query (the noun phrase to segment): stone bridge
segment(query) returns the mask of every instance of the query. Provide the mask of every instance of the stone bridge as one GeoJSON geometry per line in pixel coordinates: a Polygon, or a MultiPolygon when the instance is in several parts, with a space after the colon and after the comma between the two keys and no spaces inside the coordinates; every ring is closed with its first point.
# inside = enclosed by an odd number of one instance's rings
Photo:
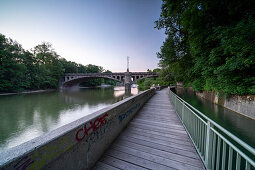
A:
{"type": "Polygon", "coordinates": [[[90,79],[99,78],[105,78],[114,80],[125,84],[127,87],[131,85],[132,83],[145,78],[157,77],[158,76],[157,73],[153,72],[120,72],[116,73],[69,73],[64,75],[62,82],[62,87],[68,87],[86,81],[90,79]]]}

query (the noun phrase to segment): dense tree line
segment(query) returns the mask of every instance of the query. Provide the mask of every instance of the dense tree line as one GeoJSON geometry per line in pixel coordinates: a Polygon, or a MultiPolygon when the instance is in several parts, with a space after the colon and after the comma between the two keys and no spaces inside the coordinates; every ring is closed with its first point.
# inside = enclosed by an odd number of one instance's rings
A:
{"type": "MultiPolygon", "coordinates": [[[[9,38],[6,38],[4,35],[0,34],[0,92],[19,92],[25,90],[45,89],[52,88],[58,88],[61,77],[66,73],[99,73],[104,71],[103,67],[90,64],[85,66],[74,62],[68,61],[66,59],[62,58],[55,52],[50,43],[43,43],[35,47],[29,51],[23,49],[21,45],[9,38]]],[[[99,85],[105,80],[100,79],[96,80],[92,80],[86,84],[91,85],[99,85]]],[[[106,82],[110,84],[114,84],[115,83],[107,79],[106,82]]]]}
{"type": "Polygon", "coordinates": [[[191,86],[196,90],[219,91],[230,94],[255,94],[255,9],[255,1],[251,0],[237,0],[233,1],[225,0],[210,0],[206,1],[198,0],[189,0],[191,1],[181,0],[177,1],[171,0],[163,0],[160,17],[156,22],[156,28],[165,30],[167,37],[161,48],[161,51],[157,54],[160,59],[160,66],[168,70],[169,74],[174,77],[175,81],[183,81],[184,85],[191,86]]]}
{"type": "Polygon", "coordinates": [[[174,80],[172,76],[169,76],[169,72],[168,69],[164,68],[158,69],[160,68],[158,68],[153,70],[147,69],[147,72],[155,72],[159,75],[158,76],[157,78],[149,78],[138,80],[137,84],[139,85],[139,90],[144,90],[148,89],[153,85],[167,86],[172,83],[174,83],[174,80]]]}

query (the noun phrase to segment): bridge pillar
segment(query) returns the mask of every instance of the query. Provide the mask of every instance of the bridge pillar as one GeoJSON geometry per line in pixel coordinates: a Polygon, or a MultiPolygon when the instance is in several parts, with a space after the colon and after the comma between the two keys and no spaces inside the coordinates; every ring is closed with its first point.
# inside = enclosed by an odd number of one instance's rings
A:
{"type": "Polygon", "coordinates": [[[131,90],[131,84],[132,82],[131,77],[131,73],[130,72],[126,72],[124,73],[125,77],[124,78],[125,90],[131,90]]]}

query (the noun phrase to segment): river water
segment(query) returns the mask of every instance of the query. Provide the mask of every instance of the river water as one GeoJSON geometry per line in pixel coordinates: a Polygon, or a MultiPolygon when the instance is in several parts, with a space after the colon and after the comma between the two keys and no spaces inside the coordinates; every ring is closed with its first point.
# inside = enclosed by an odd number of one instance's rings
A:
{"type": "Polygon", "coordinates": [[[177,95],[197,109],[211,119],[238,137],[251,146],[255,148],[255,120],[252,119],[225,108],[219,105],[213,103],[207,100],[201,98],[195,95],[195,93],[189,90],[185,90],[178,88],[177,87],[177,92],[176,90],[177,95]]]}
{"type": "Polygon", "coordinates": [[[65,91],[59,91],[42,93],[32,94],[25,94],[5,96],[0,96],[0,152],[7,149],[18,145],[55,129],[80,118],[117,102],[130,95],[134,95],[138,93],[138,89],[133,87],[130,94],[125,94],[123,86],[118,88],[88,88],[80,89],[78,88],[65,91]]]}

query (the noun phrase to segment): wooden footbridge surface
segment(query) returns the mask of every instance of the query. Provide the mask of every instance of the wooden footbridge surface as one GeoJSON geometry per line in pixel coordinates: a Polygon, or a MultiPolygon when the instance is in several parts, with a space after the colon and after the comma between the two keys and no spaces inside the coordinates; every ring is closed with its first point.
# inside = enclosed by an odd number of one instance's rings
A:
{"type": "Polygon", "coordinates": [[[164,89],[157,92],[144,106],[128,125],[126,129],[122,132],[112,145],[95,165],[93,169],[96,170],[133,169],[155,169],[159,170],[164,169],[205,169],[203,164],[190,139],[176,113],[174,108],[170,102],[168,95],[168,89],[164,89]]]}

